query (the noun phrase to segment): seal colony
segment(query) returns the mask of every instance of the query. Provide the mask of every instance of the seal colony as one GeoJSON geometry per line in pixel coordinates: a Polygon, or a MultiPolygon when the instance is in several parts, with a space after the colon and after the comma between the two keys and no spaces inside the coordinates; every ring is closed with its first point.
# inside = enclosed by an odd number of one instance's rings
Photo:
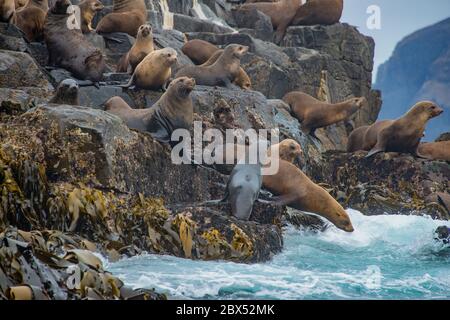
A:
{"type": "MultiPolygon", "coordinates": [[[[222,87],[232,90],[237,86],[246,90],[252,90],[252,79],[241,66],[241,59],[246,56],[252,59],[248,46],[237,43],[228,43],[220,47],[208,42],[197,39],[186,41],[180,51],[195,64],[182,64],[186,59],[179,59],[179,48],[172,48],[157,40],[161,33],[149,24],[145,0],[114,0],[113,11],[101,18],[95,30],[93,24],[94,16],[104,8],[99,0],[85,0],[80,3],[81,14],[80,29],[67,28],[68,19],[74,18],[68,11],[70,0],[53,0],[49,10],[47,0],[32,0],[21,5],[23,9],[17,10],[14,0],[0,0],[0,21],[16,24],[29,41],[38,41],[42,38],[48,51],[49,61],[48,65],[65,69],[76,79],[67,79],[60,82],[49,102],[55,108],[61,105],[81,105],[80,94],[83,89],[81,80],[88,80],[100,86],[106,72],[110,73],[111,67],[107,63],[102,50],[93,45],[90,37],[101,35],[111,40],[110,33],[124,33],[137,39],[125,54],[114,59],[114,66],[124,79],[116,88],[132,95],[150,96],[145,90],[164,91],[154,104],[148,102],[133,109],[116,91],[103,102],[104,111],[121,121],[129,128],[151,136],[155,141],[173,147],[172,134],[178,129],[192,130],[194,119],[207,116],[196,109],[192,97],[197,86],[222,87]]],[[[272,194],[268,203],[316,214],[327,220],[344,232],[354,232],[354,226],[342,205],[326,190],[302,171],[302,164],[308,153],[304,152],[299,142],[293,139],[285,139],[278,144],[270,145],[268,156],[278,155],[280,163],[279,171],[273,175],[262,174],[263,165],[244,163],[250,150],[247,144],[226,144],[214,155],[224,160],[233,151],[233,167],[226,186],[224,200],[230,203],[232,218],[244,221],[252,220],[252,211],[261,194],[268,191],[272,194]]],[[[379,121],[371,125],[355,128],[348,138],[347,152],[366,152],[369,159],[383,152],[401,152],[424,158],[449,161],[449,142],[421,143],[427,122],[444,111],[433,102],[423,101],[413,106],[409,112],[400,119],[379,121]]],[[[334,103],[328,103],[305,93],[297,85],[295,90],[276,97],[284,102],[292,116],[299,121],[298,128],[304,133],[315,138],[315,130],[351,120],[369,103],[366,97],[356,97],[350,92],[334,103]]],[[[301,6],[301,0],[260,1],[254,0],[234,8],[241,11],[258,10],[269,16],[275,31],[275,42],[281,43],[288,26],[317,24],[328,25],[339,22],[343,8],[343,0],[310,0],[301,6]]],[[[437,201],[448,203],[446,195],[438,195],[437,201]]],[[[234,127],[233,121],[228,121],[229,129],[234,127]]],[[[196,168],[200,165],[192,161],[191,166],[196,168]]],[[[212,128],[219,127],[217,123],[211,123],[212,128]]]]}

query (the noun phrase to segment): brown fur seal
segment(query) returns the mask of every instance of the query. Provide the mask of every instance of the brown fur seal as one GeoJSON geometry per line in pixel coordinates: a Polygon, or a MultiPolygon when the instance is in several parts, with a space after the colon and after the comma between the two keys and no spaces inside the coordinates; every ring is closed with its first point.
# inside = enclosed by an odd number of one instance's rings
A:
{"type": "Polygon", "coordinates": [[[16,19],[15,8],[15,4],[14,0],[0,0],[0,22],[4,22],[12,24],[15,23],[16,19]]]}
{"type": "Polygon", "coordinates": [[[291,139],[285,139],[278,144],[272,145],[269,150],[268,154],[269,158],[274,153],[279,155],[279,158],[288,162],[293,163],[302,161],[303,155],[303,151],[301,147],[295,140],[291,139]]]}
{"type": "Polygon", "coordinates": [[[153,37],[152,28],[148,23],[139,27],[139,29],[136,41],[128,53],[124,55],[118,63],[117,72],[128,72],[129,65],[131,68],[131,73],[133,73],[139,63],[149,54],[154,51],[153,37]]]}
{"type": "Polygon", "coordinates": [[[125,87],[135,86],[138,88],[152,90],[165,89],[172,74],[172,66],[177,62],[177,52],[171,48],[165,48],[160,50],[156,50],[146,56],[137,66],[129,82],[125,87]]]}
{"type": "Polygon", "coordinates": [[[442,142],[425,143],[421,143],[418,148],[418,153],[422,156],[428,159],[433,160],[437,160],[450,161],[450,141],[440,141],[442,142]]]}
{"type": "Polygon", "coordinates": [[[131,36],[136,37],[139,27],[146,23],[148,14],[146,5],[144,0],[113,0],[113,12],[107,15],[101,19],[96,29],[98,33],[106,33],[121,32],[129,34],[131,36]]]}
{"type": "Polygon", "coordinates": [[[364,126],[357,128],[350,133],[352,134],[349,135],[347,147],[347,152],[354,152],[362,150],[364,150],[364,137],[366,133],[369,128],[369,126],[364,126]]]}
{"type": "Polygon", "coordinates": [[[260,11],[270,17],[274,30],[276,31],[274,40],[276,43],[280,43],[286,31],[292,20],[296,14],[301,5],[301,0],[281,0],[277,2],[246,3],[240,6],[237,10],[251,10],[255,9],[260,11]]]}
{"type": "Polygon", "coordinates": [[[190,129],[193,122],[193,106],[190,94],[195,86],[195,80],[186,77],[176,79],[171,82],[166,93],[149,109],[133,109],[124,101],[119,97],[112,97],[105,105],[105,110],[120,117],[130,128],[142,131],[147,131],[158,141],[166,143],[170,143],[172,133],[177,129],[190,129]]]}
{"type": "Polygon", "coordinates": [[[21,8],[26,6],[28,4],[28,0],[15,0],[15,9],[17,10],[21,8]]]}
{"type": "Polygon", "coordinates": [[[381,152],[393,152],[410,153],[417,156],[421,156],[417,150],[421,139],[424,135],[425,127],[429,120],[440,115],[444,111],[434,103],[428,101],[424,101],[418,103],[410,109],[408,113],[399,119],[394,121],[390,120],[376,123],[369,128],[365,136],[365,145],[370,136],[376,136],[376,144],[366,157],[370,157],[381,152]]]}
{"type": "MultiPolygon", "coordinates": [[[[252,87],[251,79],[242,67],[239,67],[239,69],[238,73],[234,79],[233,78],[233,83],[241,88],[246,90],[250,90],[252,87]]],[[[219,49],[212,55],[208,61],[201,65],[205,67],[213,65],[220,57],[223,54],[224,50],[219,49]]]]}
{"type": "Polygon", "coordinates": [[[326,127],[345,120],[367,104],[367,100],[363,97],[350,99],[341,103],[331,104],[320,101],[313,97],[305,93],[297,91],[289,93],[283,97],[283,101],[290,106],[292,115],[298,119],[302,126],[302,131],[315,137],[315,129],[326,127]]]}
{"type": "Polygon", "coordinates": [[[249,47],[235,44],[230,44],[225,49],[222,55],[218,58],[216,62],[211,65],[205,66],[189,66],[182,69],[177,73],[176,77],[187,76],[195,78],[198,85],[231,87],[234,80],[239,75],[240,69],[240,59],[248,50],[249,47]]]}
{"type": "Polygon", "coordinates": [[[341,18],[343,10],[343,0],[309,0],[298,9],[292,21],[291,25],[331,25],[339,22],[341,18]]]}
{"type": "Polygon", "coordinates": [[[56,0],[53,7],[48,12],[44,28],[44,36],[49,54],[49,64],[61,67],[71,72],[77,78],[83,80],[90,80],[96,82],[100,81],[103,77],[103,73],[106,67],[102,52],[94,46],[87,40],[79,29],[69,29],[67,26],[67,19],[71,16],[66,14],[67,8],[71,5],[69,0],[56,0]]]}
{"type": "Polygon", "coordinates": [[[194,64],[199,65],[203,64],[209,60],[213,54],[219,50],[218,47],[206,41],[198,39],[194,39],[185,43],[181,49],[184,54],[192,60],[194,64]]]}
{"type": "Polygon", "coordinates": [[[94,17],[97,13],[98,12],[104,9],[104,5],[98,0],[83,0],[83,1],[79,3],[80,12],[81,18],[80,24],[82,32],[85,33],[89,33],[95,30],[92,27],[92,21],[94,17]]]}
{"type": "Polygon", "coordinates": [[[342,206],[325,190],[313,182],[299,169],[294,165],[284,160],[280,160],[279,169],[278,173],[274,175],[267,175],[263,177],[263,186],[277,197],[273,198],[280,204],[286,205],[295,209],[317,214],[332,222],[336,227],[347,232],[353,232],[354,229],[348,215],[342,206]]]}
{"type": "Polygon", "coordinates": [[[62,105],[60,104],[75,105],[80,105],[79,98],[79,87],[76,81],[72,79],[66,79],[61,81],[57,87],[55,95],[49,102],[49,103],[62,105]]]}
{"type": "Polygon", "coordinates": [[[43,38],[44,26],[47,14],[47,12],[36,6],[28,4],[27,6],[16,12],[16,25],[19,29],[23,31],[26,39],[31,42],[37,41],[41,41],[43,38]]]}

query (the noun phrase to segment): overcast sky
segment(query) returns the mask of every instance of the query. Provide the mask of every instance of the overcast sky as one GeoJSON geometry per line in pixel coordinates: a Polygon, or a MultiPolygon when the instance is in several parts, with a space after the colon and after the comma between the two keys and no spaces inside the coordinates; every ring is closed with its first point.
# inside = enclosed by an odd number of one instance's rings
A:
{"type": "Polygon", "coordinates": [[[420,29],[450,17],[450,0],[430,0],[426,1],[410,0],[344,0],[344,13],[342,21],[357,26],[362,33],[373,37],[376,43],[375,64],[375,69],[390,57],[397,43],[406,36],[420,29]],[[368,7],[375,4],[381,8],[381,30],[371,30],[367,28],[367,20],[369,16],[366,12],[368,7]]]}

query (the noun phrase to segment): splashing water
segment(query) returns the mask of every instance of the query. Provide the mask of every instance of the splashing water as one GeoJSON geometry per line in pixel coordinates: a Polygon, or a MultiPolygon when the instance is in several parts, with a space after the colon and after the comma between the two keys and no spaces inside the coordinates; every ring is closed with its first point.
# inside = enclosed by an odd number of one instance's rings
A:
{"type": "Polygon", "coordinates": [[[163,17],[163,29],[168,30],[172,30],[174,26],[174,15],[170,10],[167,0],[160,0],[159,2],[161,9],[163,17]]]}
{"type": "Polygon", "coordinates": [[[155,288],[173,298],[206,299],[443,299],[450,298],[450,249],[434,240],[434,230],[441,225],[450,226],[449,222],[435,221],[430,218],[414,216],[383,216],[367,217],[356,211],[348,210],[356,231],[350,235],[333,227],[321,234],[302,232],[290,227],[285,231],[285,250],[268,263],[248,265],[225,262],[214,262],[194,261],[166,256],[146,255],[127,259],[108,265],[107,268],[123,279],[127,284],[137,287],[155,288]]]}

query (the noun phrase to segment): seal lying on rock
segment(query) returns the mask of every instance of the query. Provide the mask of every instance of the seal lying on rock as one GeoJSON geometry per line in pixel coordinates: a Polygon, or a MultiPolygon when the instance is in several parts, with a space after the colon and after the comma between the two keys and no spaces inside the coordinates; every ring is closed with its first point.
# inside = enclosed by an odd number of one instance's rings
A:
{"type": "Polygon", "coordinates": [[[4,22],[6,23],[13,24],[16,22],[15,5],[15,1],[13,0],[0,0],[0,22],[4,22]]]}
{"type": "Polygon", "coordinates": [[[125,87],[125,88],[133,86],[143,89],[154,90],[161,89],[165,89],[172,74],[172,66],[177,62],[177,52],[171,48],[164,48],[166,49],[156,50],[147,55],[137,66],[129,82],[125,87]]]}
{"type": "Polygon", "coordinates": [[[422,101],[413,106],[407,114],[397,120],[389,120],[376,123],[369,127],[365,135],[364,147],[368,149],[374,140],[376,144],[366,157],[371,157],[376,154],[382,152],[393,152],[410,153],[414,155],[422,157],[417,151],[420,141],[424,135],[426,125],[429,120],[440,115],[444,111],[434,103],[427,101],[422,101]]]}
{"type": "Polygon", "coordinates": [[[71,4],[69,0],[56,0],[47,15],[44,27],[44,36],[49,54],[49,64],[56,66],[61,67],[69,71],[77,78],[83,80],[90,80],[96,82],[101,81],[106,67],[102,51],[95,47],[87,40],[79,29],[69,29],[67,26],[67,21],[70,15],[66,13],[68,8],[71,4]]]}
{"type": "Polygon", "coordinates": [[[47,14],[47,12],[38,7],[34,5],[27,5],[27,6],[16,12],[16,25],[19,29],[23,31],[26,39],[31,42],[37,41],[41,41],[43,38],[44,26],[47,14]]]}
{"type": "Polygon", "coordinates": [[[177,73],[176,77],[187,76],[194,78],[198,85],[213,86],[222,86],[230,88],[232,87],[232,83],[240,73],[240,60],[243,55],[248,52],[249,47],[236,44],[230,44],[225,49],[222,55],[218,58],[216,62],[211,65],[205,66],[190,66],[183,68],[177,73]]]}
{"type": "Polygon", "coordinates": [[[351,132],[348,139],[347,150],[349,153],[358,151],[363,150],[364,150],[364,137],[369,127],[370,126],[363,126],[357,128],[351,132]]]}
{"type": "Polygon", "coordinates": [[[55,96],[49,101],[49,103],[62,105],[60,104],[75,105],[80,105],[79,98],[79,87],[76,81],[72,79],[66,79],[61,81],[58,86],[56,90],[55,96]]]}
{"type": "Polygon", "coordinates": [[[164,143],[170,143],[172,134],[177,129],[184,129],[189,130],[193,122],[193,106],[190,94],[195,86],[195,80],[187,77],[178,78],[171,82],[166,93],[149,109],[132,109],[121,97],[114,97],[108,100],[105,105],[105,110],[120,117],[126,123],[129,128],[148,132],[157,140],[164,143]]]}
{"type": "Polygon", "coordinates": [[[328,220],[338,228],[347,232],[353,232],[354,229],[348,215],[342,206],[325,190],[313,182],[299,169],[294,165],[284,160],[280,160],[278,173],[274,175],[267,175],[263,176],[263,187],[275,195],[274,201],[281,205],[286,205],[295,209],[316,214],[321,216],[328,220]]]}
{"type": "Polygon", "coordinates": [[[96,29],[98,33],[108,33],[121,32],[126,33],[133,37],[136,37],[139,27],[146,23],[148,15],[147,8],[144,0],[113,0],[113,12],[108,14],[101,19],[96,29]]]}
{"type": "MultiPolygon", "coordinates": [[[[219,58],[222,55],[223,51],[216,46],[204,40],[195,39],[189,41],[183,46],[182,51],[185,55],[189,57],[195,64],[205,66],[209,66],[215,63],[219,58]]],[[[252,84],[250,78],[243,68],[240,66],[239,73],[233,82],[233,83],[242,88],[247,90],[251,89],[252,84]]]]}
{"type": "Polygon", "coordinates": [[[258,10],[270,17],[273,27],[276,31],[274,39],[275,43],[280,43],[284,36],[286,31],[292,20],[296,14],[301,5],[301,0],[281,0],[277,2],[257,3],[247,3],[240,6],[237,10],[258,10]]]}
{"type": "Polygon", "coordinates": [[[295,26],[300,25],[331,25],[339,22],[342,16],[343,10],[343,0],[309,0],[298,9],[292,21],[291,25],[295,26]]]}
{"type": "Polygon", "coordinates": [[[309,134],[315,137],[315,133],[316,129],[326,127],[339,122],[343,121],[347,119],[367,104],[367,101],[365,97],[353,98],[340,103],[332,104],[321,101],[305,93],[299,91],[295,91],[287,94],[283,97],[283,101],[290,106],[291,114],[301,122],[301,128],[304,133],[309,134]]]}
{"type": "Polygon", "coordinates": [[[89,33],[95,30],[93,28],[92,25],[92,21],[94,17],[97,13],[98,12],[104,9],[104,5],[98,0],[83,0],[83,1],[79,3],[80,12],[81,18],[80,24],[82,32],[85,33],[89,33]]]}
{"type": "Polygon", "coordinates": [[[129,52],[122,57],[118,63],[117,72],[128,72],[128,68],[131,67],[131,73],[133,73],[141,61],[149,54],[154,51],[153,36],[152,27],[148,24],[140,26],[138,32],[136,40],[129,52]]]}
{"type": "Polygon", "coordinates": [[[437,160],[450,161],[450,141],[439,141],[441,142],[423,143],[419,144],[418,151],[419,154],[424,157],[431,160],[437,160]]]}
{"type": "Polygon", "coordinates": [[[233,215],[240,220],[248,221],[251,215],[255,201],[258,199],[262,184],[261,166],[257,164],[237,164],[234,168],[229,178],[225,196],[223,202],[228,201],[231,205],[233,215]]]}

